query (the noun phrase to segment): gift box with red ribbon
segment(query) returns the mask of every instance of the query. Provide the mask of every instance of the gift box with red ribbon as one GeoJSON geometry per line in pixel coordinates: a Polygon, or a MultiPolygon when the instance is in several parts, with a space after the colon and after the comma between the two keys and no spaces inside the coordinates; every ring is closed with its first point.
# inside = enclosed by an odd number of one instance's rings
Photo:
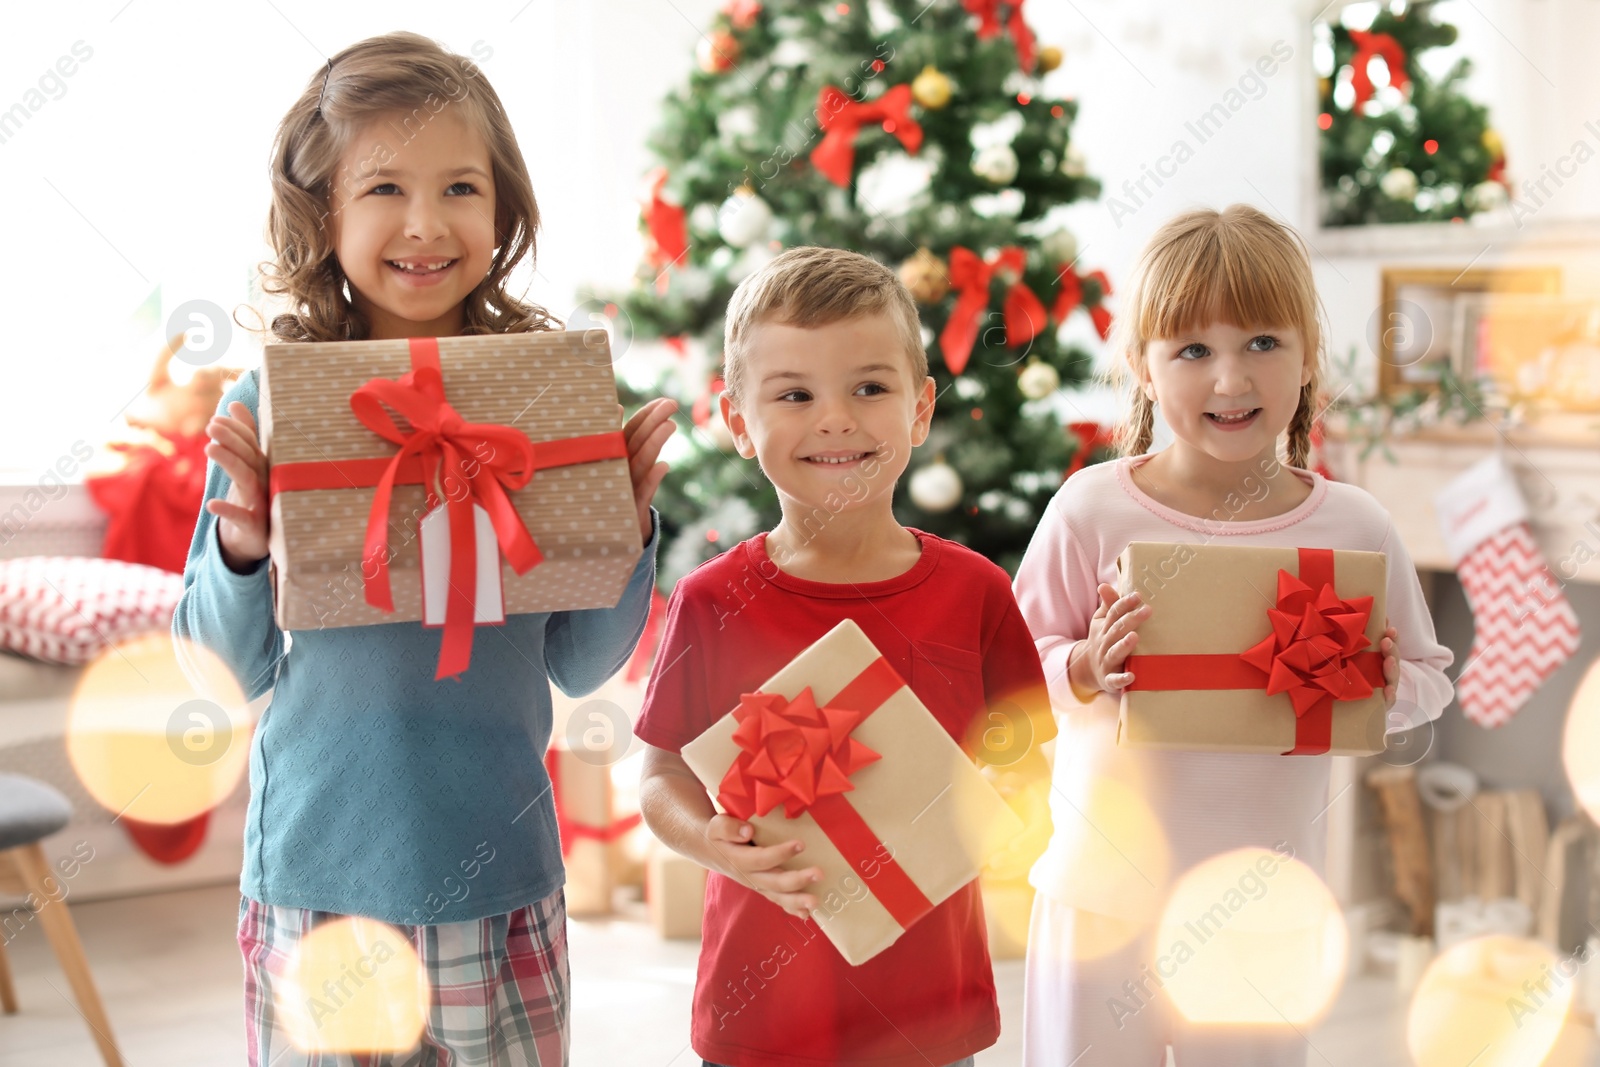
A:
{"type": "Polygon", "coordinates": [[[986,861],[1024,830],[1021,821],[854,622],[845,619],[682,750],[682,756],[724,812],[751,823],[758,846],[799,839],[805,846],[786,868],[821,867],[823,880],[807,888],[820,902],[812,916],[847,962],[857,966],[891,945],[920,918],[976,877],[986,861]]]}
{"type": "Polygon", "coordinates": [[[612,913],[614,890],[626,882],[630,863],[626,842],[630,834],[641,833],[642,816],[636,807],[626,811],[613,781],[613,765],[604,751],[576,751],[557,744],[547,750],[545,764],[551,783],[566,876],[565,903],[568,914],[579,918],[612,913]]]}
{"type": "Polygon", "coordinates": [[[1152,613],[1139,627],[1138,651],[1125,662],[1136,679],[1122,694],[1118,743],[1138,747],[1304,755],[1366,755],[1384,750],[1385,722],[1381,643],[1385,624],[1386,557],[1381,552],[1133,542],[1119,558],[1121,591],[1138,592],[1152,613]]]}
{"type": "Polygon", "coordinates": [[[270,470],[271,518],[270,543],[277,622],[285,631],[418,620],[443,629],[437,678],[456,676],[470,664],[473,629],[515,614],[615,606],[642,551],[606,334],[594,330],[265,346],[259,423],[270,470]]]}

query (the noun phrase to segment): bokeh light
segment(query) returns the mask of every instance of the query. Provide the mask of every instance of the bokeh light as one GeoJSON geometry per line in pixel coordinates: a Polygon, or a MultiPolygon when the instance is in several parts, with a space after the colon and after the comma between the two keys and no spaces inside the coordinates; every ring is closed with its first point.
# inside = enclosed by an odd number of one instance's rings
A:
{"type": "Polygon", "coordinates": [[[1600,821],[1600,658],[1597,658],[1584,675],[1572,697],[1564,731],[1563,748],[1563,762],[1576,799],[1593,820],[1600,821]]]}
{"type": "Polygon", "coordinates": [[[71,698],[68,711],[67,752],[73,767],[89,794],[111,813],[151,824],[178,824],[212,810],[234,790],[247,768],[253,717],[240,687],[220,658],[203,646],[186,642],[178,646],[169,634],[159,632],[108,647],[86,667],[71,698]]]}
{"type": "Polygon", "coordinates": [[[1348,954],[1348,934],[1341,911],[1329,889],[1307,865],[1289,855],[1258,848],[1244,848],[1214,856],[1186,872],[1175,885],[1161,919],[1157,938],[1155,967],[1175,1007],[1188,1019],[1198,1023],[1304,1025],[1315,1021],[1328,1009],[1343,980],[1348,954]]]}
{"type": "Polygon", "coordinates": [[[424,968],[410,942],[395,927],[362,917],[343,917],[316,927],[302,939],[291,954],[279,983],[274,988],[274,1003],[295,1047],[308,1052],[404,1052],[417,1047],[429,1010],[430,992],[424,968]]]}
{"type": "Polygon", "coordinates": [[[1561,1035],[1562,1026],[1573,996],[1575,960],[1561,961],[1550,947],[1522,938],[1494,934],[1455,945],[1432,962],[1418,986],[1409,1011],[1406,1041],[1416,1067],[1533,1067],[1545,1062],[1561,1035]]]}

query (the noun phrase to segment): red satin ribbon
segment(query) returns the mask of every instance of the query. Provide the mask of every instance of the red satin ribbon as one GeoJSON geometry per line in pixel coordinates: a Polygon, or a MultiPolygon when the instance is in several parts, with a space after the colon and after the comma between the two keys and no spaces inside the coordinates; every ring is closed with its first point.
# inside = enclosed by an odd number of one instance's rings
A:
{"type": "Polygon", "coordinates": [[[482,504],[492,523],[501,550],[519,576],[538,564],[543,557],[506,493],[524,487],[537,470],[627,456],[626,443],[620,431],[534,444],[514,426],[465,422],[444,397],[437,338],[411,338],[411,370],[395,380],[374,377],[356,389],[350,397],[351,410],[362,424],[401,447],[392,457],[286,463],[272,466],[269,493],[376,487],[369,514],[361,569],[367,603],[386,612],[394,611],[389,577],[388,514],[394,485],[424,484],[429,509],[439,506],[437,491],[443,491],[449,524],[451,559],[445,622],[435,680],[457,676],[469,666],[475,618],[476,542],[473,503],[482,504]],[[411,429],[401,428],[385,408],[386,404],[405,418],[411,429]]]}
{"type": "Polygon", "coordinates": [[[1082,304],[1083,280],[1088,279],[1093,280],[1100,286],[1101,300],[1087,310],[1102,341],[1108,337],[1112,320],[1111,314],[1104,306],[1104,297],[1112,292],[1108,277],[1100,269],[1080,276],[1069,263],[1060,268],[1059,280],[1060,285],[1051,313],[1052,318],[1059,326],[1071,311],[1082,304]]]}
{"type": "Polygon", "coordinates": [[[661,194],[667,180],[667,170],[659,166],[652,172],[650,182],[650,198],[645,206],[645,222],[651,239],[650,260],[652,267],[658,271],[656,286],[658,292],[665,292],[668,286],[667,272],[687,252],[688,240],[685,208],[664,199],[661,194]]]}
{"type": "MultiPolygon", "coordinates": [[[[619,839],[642,822],[642,813],[634,813],[612,821],[604,827],[575,822],[564,815],[561,795],[560,750],[554,747],[547,749],[545,761],[555,807],[562,857],[568,856],[577,840],[584,839],[608,843],[619,839]]],[[[609,773],[609,767],[600,769],[601,773],[609,773]]]]}
{"type": "Polygon", "coordinates": [[[1288,693],[1296,718],[1295,746],[1283,755],[1324,754],[1330,749],[1333,703],[1366,698],[1384,684],[1382,654],[1364,650],[1372,641],[1363,634],[1370,617],[1373,597],[1340,599],[1334,591],[1334,557],[1331,549],[1299,549],[1299,578],[1279,570],[1277,604],[1266,612],[1273,631],[1258,644],[1241,654],[1129,655],[1125,669],[1136,674],[1129,691],[1263,689],[1270,695],[1288,693]]]}
{"type": "Polygon", "coordinates": [[[1373,95],[1374,89],[1367,71],[1369,60],[1375,56],[1380,56],[1384,59],[1389,72],[1390,85],[1403,92],[1410,82],[1405,67],[1405,53],[1402,45],[1392,35],[1350,29],[1350,37],[1357,47],[1352,60],[1351,86],[1354,92],[1354,108],[1358,108],[1373,95]]]}
{"type": "Polygon", "coordinates": [[[837,186],[844,187],[850,184],[854,163],[854,144],[859,128],[868,123],[883,123],[884,129],[898,139],[909,154],[917,154],[923,139],[922,127],[911,117],[912,90],[908,84],[900,84],[885,91],[875,102],[854,102],[841,90],[829,84],[820,91],[817,112],[818,125],[826,133],[810,157],[812,164],[837,186]]]}
{"type": "Polygon", "coordinates": [[[876,871],[867,881],[872,893],[904,929],[931,910],[933,905],[843,795],[855,788],[849,777],[881,756],[850,736],[854,729],[906,683],[881,655],[821,708],[817,706],[809,687],[790,702],[778,694],[745,693],[733,714],[739,724],[733,735],[741,750],[719,787],[718,803],[740,820],[766,814],[781,806],[789,819],[808,813],[840,852],[856,865],[874,864],[876,871]]]}
{"type": "MultiPolygon", "coordinates": [[[[1026,72],[1033,72],[1036,60],[1036,43],[1033,33],[1024,20],[1022,12],[1023,0],[1009,0],[1005,5],[1009,10],[1006,25],[1015,43],[1020,66],[1026,72]]],[[[963,7],[966,11],[979,17],[980,25],[977,34],[980,39],[987,39],[998,35],[1001,31],[999,12],[1002,0],[963,0],[963,7]]]]}
{"type": "Polygon", "coordinates": [[[1005,246],[986,262],[966,247],[956,246],[950,252],[948,274],[951,285],[960,293],[940,335],[940,346],[946,365],[952,374],[962,374],[978,336],[980,315],[988,306],[991,281],[996,270],[1016,275],[1004,300],[1004,321],[1007,346],[1014,347],[1029,344],[1046,325],[1047,318],[1043,303],[1021,279],[1026,263],[1026,251],[1019,246],[1005,246]]]}

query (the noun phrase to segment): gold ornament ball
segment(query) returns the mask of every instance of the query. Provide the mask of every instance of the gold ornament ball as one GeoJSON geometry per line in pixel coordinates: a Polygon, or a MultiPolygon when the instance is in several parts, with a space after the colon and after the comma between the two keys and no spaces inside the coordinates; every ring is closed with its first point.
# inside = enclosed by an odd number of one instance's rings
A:
{"type": "Polygon", "coordinates": [[[918,303],[929,305],[939,302],[949,291],[948,273],[944,261],[924,246],[915,254],[903,262],[898,270],[900,280],[918,303]]]}
{"type": "Polygon", "coordinates": [[[1038,53],[1038,70],[1042,73],[1048,73],[1060,67],[1064,59],[1062,49],[1056,46],[1042,46],[1038,53]]]}
{"type": "Polygon", "coordinates": [[[701,38],[696,49],[698,64],[706,74],[722,74],[732,69],[738,63],[742,50],[739,41],[733,34],[725,30],[715,30],[708,36],[701,38]]]}
{"type": "Polygon", "coordinates": [[[1504,146],[1501,136],[1493,128],[1486,128],[1482,136],[1482,144],[1492,159],[1500,159],[1504,154],[1504,146]]]}
{"type": "Polygon", "coordinates": [[[952,93],[951,83],[949,78],[932,65],[926,65],[912,83],[912,93],[915,100],[920,106],[932,110],[942,109],[949,103],[952,93]]]}
{"type": "Polygon", "coordinates": [[[1050,396],[1060,387],[1060,377],[1054,367],[1035,358],[1031,360],[1019,375],[1019,390],[1027,399],[1038,400],[1050,396]]]}

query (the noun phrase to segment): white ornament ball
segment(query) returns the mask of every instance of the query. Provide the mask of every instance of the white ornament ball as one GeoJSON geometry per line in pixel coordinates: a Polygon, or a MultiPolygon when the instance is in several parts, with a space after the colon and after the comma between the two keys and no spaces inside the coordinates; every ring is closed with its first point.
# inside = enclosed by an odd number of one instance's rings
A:
{"type": "Polygon", "coordinates": [[[1023,396],[1031,400],[1038,400],[1050,396],[1060,387],[1060,376],[1053,366],[1037,359],[1030,361],[1019,376],[1019,388],[1023,396]]]}
{"type": "Polygon", "coordinates": [[[1508,196],[1504,185],[1496,181],[1483,181],[1468,191],[1466,199],[1473,210],[1486,212],[1498,210],[1507,206],[1508,196]]]}
{"type": "Polygon", "coordinates": [[[766,238],[774,217],[771,208],[754,192],[741,189],[737,191],[724,202],[719,209],[718,232],[727,245],[737,248],[744,248],[766,238]]]}
{"type": "Polygon", "coordinates": [[[1060,168],[1062,173],[1069,177],[1084,177],[1087,173],[1087,158],[1076,144],[1069,144],[1067,148],[1060,168]]]}
{"type": "Polygon", "coordinates": [[[1053,266],[1075,262],[1078,255],[1078,241],[1071,231],[1061,227],[1043,238],[1040,246],[1047,263],[1053,266]]]}
{"type": "Polygon", "coordinates": [[[1418,190],[1418,181],[1416,175],[1408,168],[1400,167],[1390,170],[1382,176],[1379,183],[1381,191],[1391,199],[1409,201],[1414,199],[1418,190]]]}
{"type": "Polygon", "coordinates": [[[953,468],[941,460],[937,460],[913,473],[909,483],[909,494],[914,504],[926,513],[938,513],[950,510],[960,502],[963,490],[961,478],[953,468]]]}
{"type": "Polygon", "coordinates": [[[972,166],[973,171],[986,180],[997,185],[1009,185],[1018,174],[1019,163],[1016,154],[1009,144],[992,144],[976,153],[972,166]]]}

